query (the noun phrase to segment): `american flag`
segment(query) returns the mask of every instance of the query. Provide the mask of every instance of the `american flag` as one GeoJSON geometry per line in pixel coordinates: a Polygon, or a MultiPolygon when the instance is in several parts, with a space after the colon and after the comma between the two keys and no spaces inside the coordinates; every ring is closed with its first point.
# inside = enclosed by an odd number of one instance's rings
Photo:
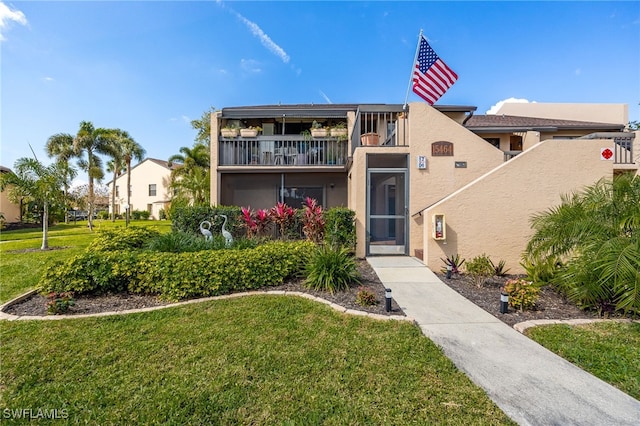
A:
{"type": "Polygon", "coordinates": [[[428,43],[425,37],[421,35],[419,50],[416,61],[412,79],[413,83],[413,91],[431,105],[432,105],[453,85],[458,78],[457,74],[448,67],[438,56],[428,43]]]}

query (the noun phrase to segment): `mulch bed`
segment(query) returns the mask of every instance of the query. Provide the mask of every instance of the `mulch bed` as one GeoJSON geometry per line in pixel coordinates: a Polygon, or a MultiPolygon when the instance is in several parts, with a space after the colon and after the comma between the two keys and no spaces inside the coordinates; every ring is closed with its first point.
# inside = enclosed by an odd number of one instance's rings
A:
{"type": "MultiPolygon", "coordinates": [[[[291,280],[278,286],[268,287],[263,290],[297,291],[307,293],[330,301],[345,308],[384,315],[405,315],[396,302],[392,299],[391,312],[385,312],[385,288],[370,265],[364,260],[358,260],[358,268],[361,275],[361,284],[353,286],[347,291],[337,292],[333,294],[328,292],[311,290],[303,286],[301,280],[291,280]],[[356,303],[356,296],[361,285],[376,295],[378,303],[371,306],[363,306],[356,303]]],[[[170,302],[165,302],[154,296],[127,294],[105,294],[107,295],[84,296],[75,297],[75,303],[65,315],[90,314],[111,311],[119,311],[166,305],[170,302]]],[[[47,316],[46,307],[47,299],[38,293],[5,309],[6,313],[22,316],[47,316]]]]}
{"type": "MultiPolygon", "coordinates": [[[[538,301],[534,309],[521,312],[512,308],[505,314],[500,314],[500,289],[506,281],[515,276],[495,277],[485,282],[482,287],[477,287],[469,276],[455,275],[450,279],[438,273],[438,277],[447,285],[503,322],[511,326],[517,323],[530,320],[551,319],[563,320],[568,319],[598,319],[597,313],[582,310],[561,296],[551,287],[543,287],[538,301]]],[[[291,280],[281,285],[264,289],[304,292],[322,298],[349,309],[384,315],[406,315],[393,299],[391,312],[385,311],[385,287],[366,260],[359,259],[358,266],[361,276],[361,285],[355,285],[348,290],[332,294],[328,292],[311,290],[303,286],[301,280],[291,280]],[[378,303],[372,306],[363,306],[356,303],[356,296],[361,286],[363,286],[375,294],[378,303]]],[[[110,311],[118,311],[166,305],[170,303],[151,296],[128,294],[108,294],[95,296],[80,296],[76,298],[75,305],[70,308],[67,315],[89,314],[110,311]]],[[[10,314],[24,316],[45,316],[47,299],[37,294],[4,310],[10,314]]]]}
{"type": "Polygon", "coordinates": [[[437,273],[438,277],[447,285],[475,304],[502,321],[511,326],[524,321],[553,319],[557,320],[576,319],[594,319],[599,318],[598,313],[580,310],[575,304],[568,301],[550,286],[542,287],[538,301],[534,309],[522,311],[509,307],[508,313],[500,314],[500,290],[509,279],[518,278],[518,276],[493,277],[483,284],[481,288],[477,286],[469,276],[461,275],[454,275],[450,280],[443,274],[437,273]]]}

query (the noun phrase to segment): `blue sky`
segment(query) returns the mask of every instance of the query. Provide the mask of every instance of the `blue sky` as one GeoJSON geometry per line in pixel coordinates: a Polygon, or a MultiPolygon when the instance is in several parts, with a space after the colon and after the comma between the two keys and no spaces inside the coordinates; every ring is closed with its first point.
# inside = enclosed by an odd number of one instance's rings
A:
{"type": "MultiPolygon", "coordinates": [[[[49,136],[58,133],[76,134],[81,120],[92,121],[95,126],[127,130],[155,158],[166,159],[182,146],[192,146],[196,132],[188,124],[210,107],[300,103],[404,103],[420,28],[441,58],[459,75],[459,79],[437,104],[477,106],[480,115],[502,100],[513,98],[542,102],[628,103],[630,120],[640,120],[640,2],[351,2],[139,1],[72,2],[0,1],[1,165],[11,168],[18,157],[31,156],[30,143],[39,159],[48,162],[43,148],[49,136]]],[[[422,100],[411,92],[409,102],[422,100]]]]}

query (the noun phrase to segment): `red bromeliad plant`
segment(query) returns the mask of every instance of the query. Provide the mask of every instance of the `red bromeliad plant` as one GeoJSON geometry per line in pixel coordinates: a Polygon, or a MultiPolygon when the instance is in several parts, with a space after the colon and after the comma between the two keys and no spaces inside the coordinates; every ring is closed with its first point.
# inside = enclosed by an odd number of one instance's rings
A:
{"type": "Polygon", "coordinates": [[[250,206],[248,207],[242,207],[241,210],[242,214],[242,218],[244,222],[244,225],[247,231],[247,238],[250,238],[256,235],[258,228],[256,221],[254,219],[255,215],[250,206]]]}
{"type": "Polygon", "coordinates": [[[270,218],[269,211],[263,209],[259,209],[256,213],[255,218],[256,230],[257,236],[263,236],[269,226],[270,222],[270,218]]]}
{"type": "Polygon", "coordinates": [[[322,207],[318,205],[316,200],[309,197],[305,198],[305,207],[304,214],[302,219],[303,223],[303,232],[307,239],[315,243],[319,243],[323,241],[324,235],[325,220],[324,220],[322,207]]]}
{"type": "Polygon", "coordinates": [[[276,206],[270,209],[270,216],[272,221],[279,227],[280,235],[282,239],[287,239],[287,231],[293,221],[295,214],[294,209],[282,202],[278,202],[276,206]]]}
{"type": "Polygon", "coordinates": [[[251,207],[241,207],[242,216],[241,216],[247,231],[247,238],[260,237],[264,235],[270,223],[270,218],[269,211],[262,209],[255,211],[251,210],[251,207]]]}

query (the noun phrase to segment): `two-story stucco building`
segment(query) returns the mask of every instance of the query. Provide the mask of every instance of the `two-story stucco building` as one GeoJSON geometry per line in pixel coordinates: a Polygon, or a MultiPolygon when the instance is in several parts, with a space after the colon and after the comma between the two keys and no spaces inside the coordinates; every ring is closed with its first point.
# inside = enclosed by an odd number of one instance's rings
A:
{"type": "MultiPolygon", "coordinates": [[[[495,259],[504,259],[513,272],[519,270],[520,256],[531,233],[529,217],[560,202],[560,196],[623,170],[638,171],[638,140],[634,133],[624,132],[628,109],[623,105],[557,105],[555,116],[551,118],[533,110],[493,115],[475,115],[475,106],[430,106],[422,102],[406,105],[339,104],[319,105],[274,105],[224,108],[211,116],[211,203],[268,208],[281,201],[298,208],[306,196],[314,197],[325,207],[344,206],[356,211],[357,246],[356,253],[360,257],[383,254],[419,255],[430,268],[440,269],[442,257],[458,253],[468,258],[485,253],[495,259]],[[223,136],[221,130],[228,127],[248,128],[260,125],[263,133],[254,137],[223,136]],[[348,136],[312,135],[314,123],[322,127],[335,128],[346,125],[348,136]],[[571,111],[571,116],[563,115],[562,111],[571,111]]],[[[544,109],[544,104],[529,104],[535,109],[544,109]]]]}
{"type": "MultiPolygon", "coordinates": [[[[130,209],[130,211],[139,210],[149,212],[152,219],[160,219],[160,210],[167,210],[170,204],[171,199],[170,190],[170,182],[171,170],[167,161],[151,158],[147,158],[142,161],[131,168],[130,209]]],[[[109,200],[110,204],[109,211],[118,214],[124,214],[126,210],[127,198],[126,190],[127,184],[127,174],[124,173],[116,178],[116,183],[115,206],[111,205],[111,196],[109,200]]],[[[107,183],[110,190],[112,190],[112,181],[107,183]]]]}

